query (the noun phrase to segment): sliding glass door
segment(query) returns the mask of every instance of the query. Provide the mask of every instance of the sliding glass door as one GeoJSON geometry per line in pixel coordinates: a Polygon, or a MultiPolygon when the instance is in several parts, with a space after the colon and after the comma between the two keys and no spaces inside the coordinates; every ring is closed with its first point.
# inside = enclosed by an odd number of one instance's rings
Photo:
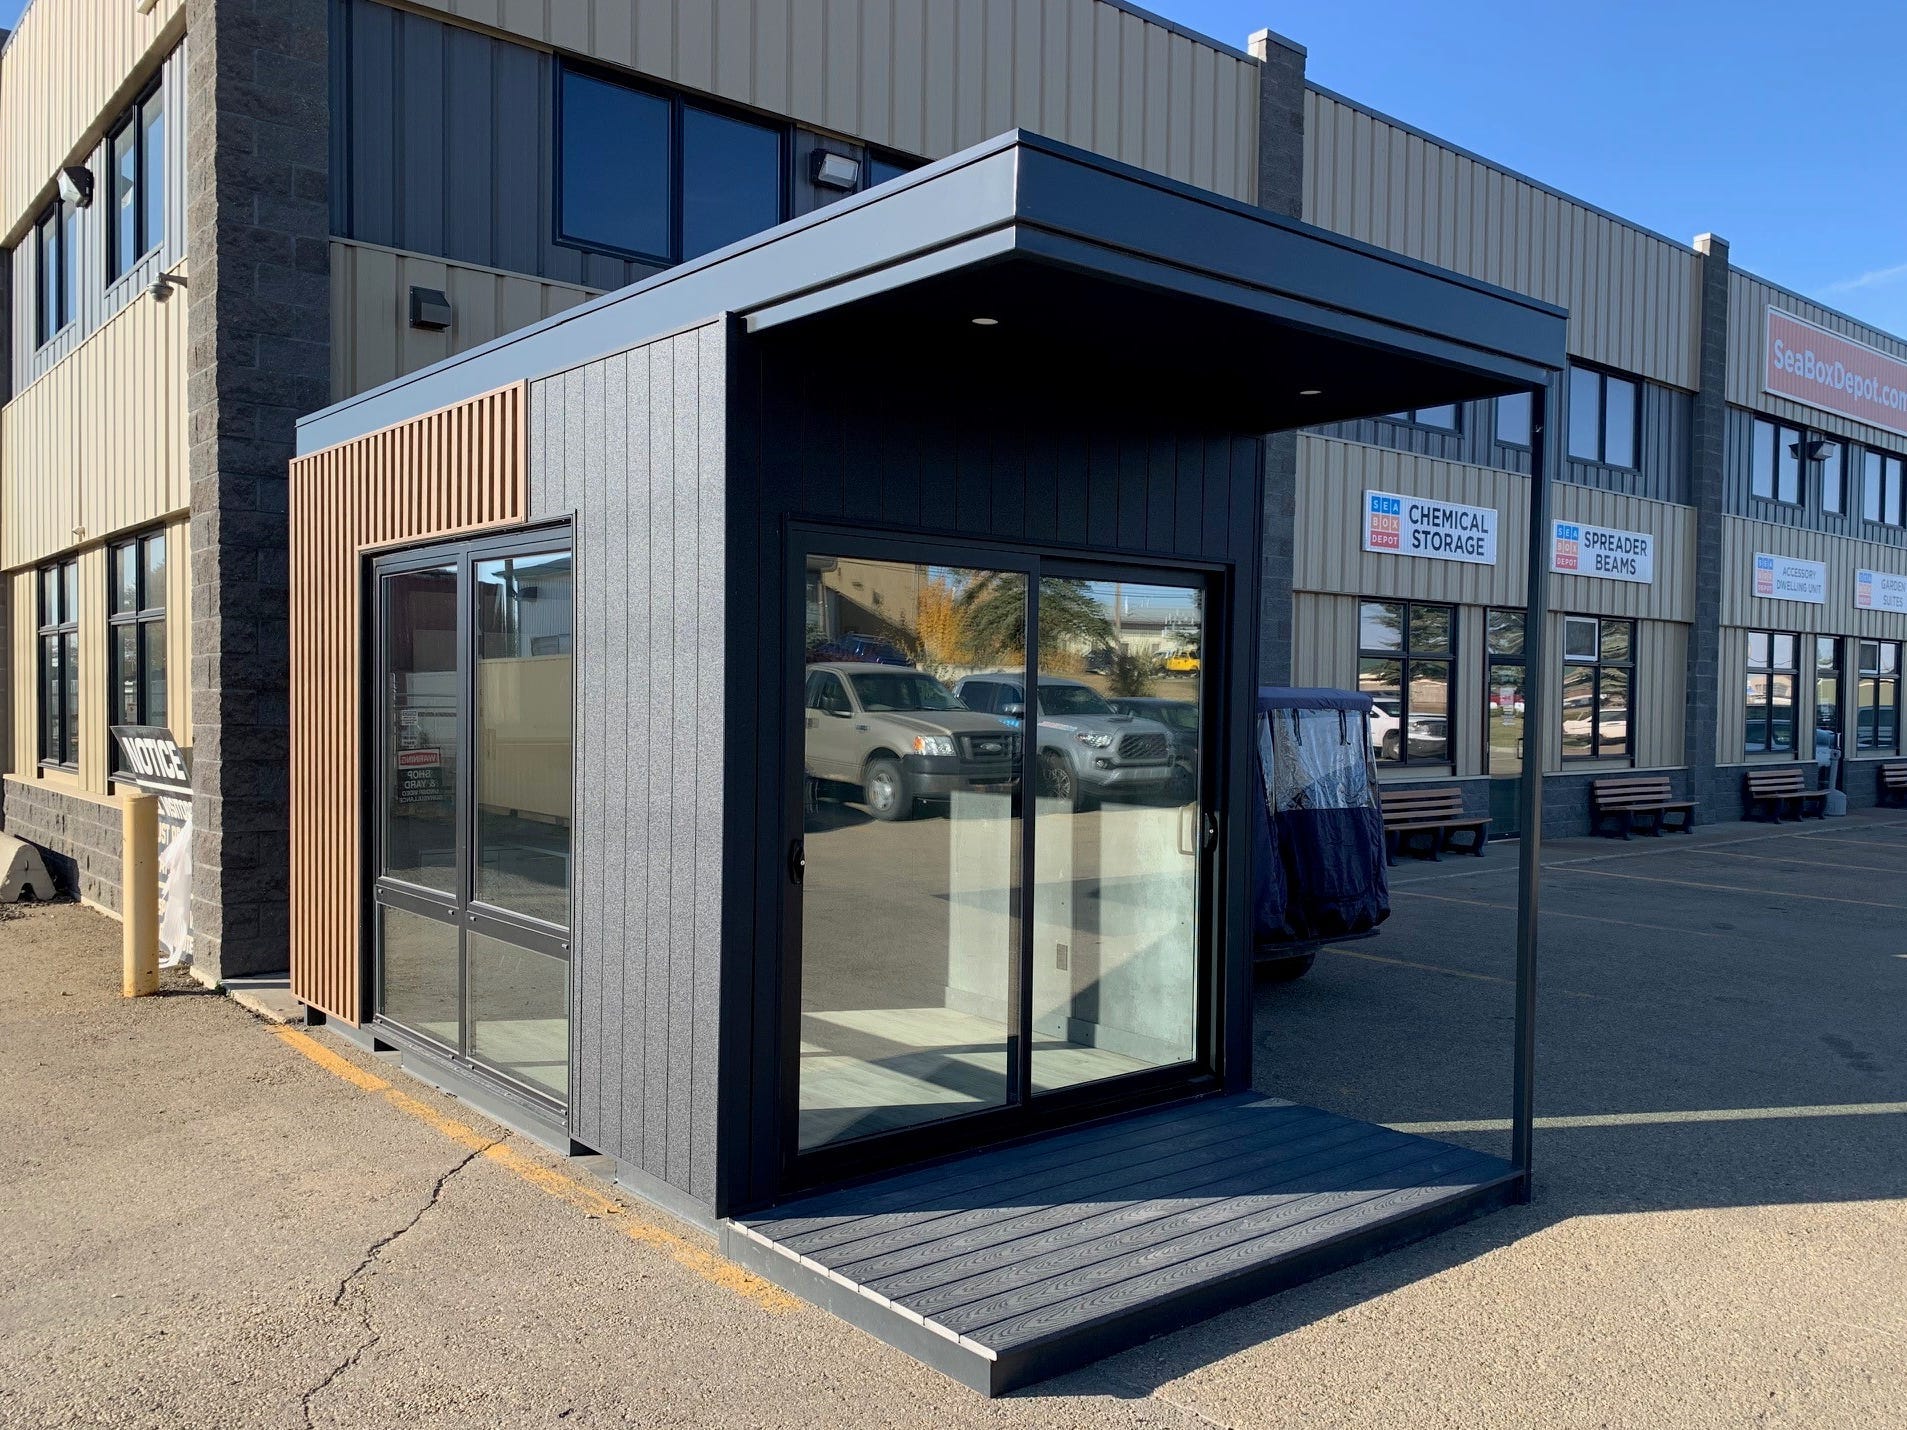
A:
{"type": "Polygon", "coordinates": [[[384,558],[375,567],[373,727],[367,744],[375,775],[376,875],[373,886],[376,1018],[455,1060],[552,1105],[567,1102],[572,813],[572,580],[566,532],[446,545],[384,558]]]}

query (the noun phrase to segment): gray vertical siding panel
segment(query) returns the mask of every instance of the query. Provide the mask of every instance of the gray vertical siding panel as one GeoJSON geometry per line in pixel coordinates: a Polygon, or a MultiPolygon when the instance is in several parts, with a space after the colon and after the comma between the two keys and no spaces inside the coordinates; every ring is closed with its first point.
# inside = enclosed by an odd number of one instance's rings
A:
{"type": "MultiPolygon", "coordinates": [[[[629,917],[630,912],[647,910],[649,870],[646,857],[648,780],[654,761],[646,706],[631,699],[621,710],[621,743],[633,756],[625,766],[626,780],[620,791],[620,810],[627,827],[618,906],[624,913],[617,943],[605,942],[602,955],[618,968],[617,996],[603,1014],[618,1029],[622,1060],[621,1116],[616,1154],[640,1165],[643,1161],[645,1118],[649,1110],[646,1017],[651,949],[648,917],[629,917]]],[[[623,367],[627,433],[620,494],[629,541],[620,556],[626,563],[625,580],[612,588],[628,613],[627,671],[649,671],[660,661],[649,616],[652,586],[650,505],[653,474],[649,429],[653,419],[647,350],[626,354],[623,367]]]]}
{"type": "MultiPolygon", "coordinates": [[[[646,1100],[642,1155],[644,1167],[665,1176],[668,1150],[670,909],[676,774],[663,752],[670,750],[673,710],[663,700],[648,702],[646,827],[647,903],[643,913],[648,945],[644,1044],[646,1100]]],[[[650,454],[649,517],[651,573],[648,591],[632,595],[647,602],[652,644],[651,679],[674,670],[669,634],[678,552],[675,533],[676,477],[673,437],[673,351],[669,345],[655,344],[641,355],[648,365],[649,450],[650,454]]]]}
{"type": "Polygon", "coordinates": [[[668,1013],[669,1019],[667,1181],[687,1188],[689,1176],[695,1036],[694,989],[696,889],[695,812],[708,796],[700,787],[692,704],[681,697],[693,688],[703,638],[693,594],[699,591],[700,420],[699,345],[694,335],[670,345],[671,433],[675,482],[668,496],[675,525],[669,545],[675,556],[674,578],[669,585],[670,695],[659,703],[670,707],[666,760],[674,781],[667,814],[673,835],[670,875],[668,1013]]]}
{"type": "MultiPolygon", "coordinates": [[[[1843,439],[1844,512],[1836,515],[1822,510],[1818,473],[1809,472],[1804,504],[1795,506],[1752,495],[1752,436],[1757,413],[1733,405],[1727,409],[1724,431],[1724,510],[1733,515],[1743,516],[1778,526],[1837,535],[1893,547],[1907,547],[1907,529],[1864,520],[1861,513],[1861,465],[1864,453],[1870,449],[1897,456],[1907,447],[1907,440],[1897,439],[1871,447],[1843,439]]],[[[1778,421],[1820,436],[1834,435],[1804,422],[1769,416],[1765,420],[1778,421]]]]}
{"type": "Polygon", "coordinates": [[[696,1118],[688,1171],[688,1189],[695,1198],[712,1203],[717,1197],[717,1131],[714,1118],[719,1101],[719,1040],[713,1031],[720,1026],[722,981],[722,821],[726,798],[724,762],[724,711],[726,680],[725,618],[711,622],[711,613],[725,613],[726,492],[721,485],[712,490],[706,474],[727,472],[726,334],[713,325],[700,333],[699,386],[696,402],[700,425],[698,440],[701,474],[695,543],[700,556],[694,606],[705,626],[695,671],[693,768],[697,771],[700,794],[694,806],[695,858],[693,996],[695,1025],[700,1032],[691,1053],[691,1102],[696,1118]]]}

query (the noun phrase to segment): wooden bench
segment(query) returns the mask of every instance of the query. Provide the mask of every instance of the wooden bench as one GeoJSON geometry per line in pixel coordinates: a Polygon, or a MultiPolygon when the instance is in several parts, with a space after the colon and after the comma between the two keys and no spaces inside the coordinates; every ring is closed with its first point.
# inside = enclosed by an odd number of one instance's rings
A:
{"type": "Polygon", "coordinates": [[[1877,772],[1877,804],[1898,807],[1907,803],[1907,762],[1889,762],[1879,765],[1877,772]]]}
{"type": "Polygon", "coordinates": [[[1687,832],[1693,827],[1696,802],[1675,799],[1667,776],[1633,776],[1595,779],[1591,784],[1592,833],[1627,839],[1636,831],[1658,836],[1665,832],[1687,832]]]}
{"type": "Polygon", "coordinates": [[[1410,787],[1380,789],[1380,801],[1385,834],[1387,863],[1394,863],[1398,854],[1422,843],[1430,859],[1439,859],[1445,850],[1460,850],[1482,857],[1489,817],[1466,814],[1460,789],[1453,787],[1425,789],[1410,787]],[[1453,843],[1454,836],[1468,835],[1468,843],[1453,843]]]}
{"type": "Polygon", "coordinates": [[[1749,770],[1745,775],[1746,803],[1744,818],[1781,822],[1789,810],[1799,819],[1811,813],[1816,818],[1825,817],[1827,791],[1807,788],[1802,768],[1797,765],[1777,768],[1749,770]]]}

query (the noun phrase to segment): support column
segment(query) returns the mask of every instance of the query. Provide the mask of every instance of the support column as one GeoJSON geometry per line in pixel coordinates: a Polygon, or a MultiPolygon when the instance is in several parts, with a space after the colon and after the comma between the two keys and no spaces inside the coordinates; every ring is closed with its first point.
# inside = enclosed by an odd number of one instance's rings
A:
{"type": "Polygon", "coordinates": [[[187,140],[188,450],[191,548],[195,963],[213,978],[282,970],[288,963],[288,556],[287,477],[296,417],[324,406],[330,399],[328,8],[323,0],[187,0],[189,110],[187,140]]]}
{"type": "Polygon", "coordinates": [[[1695,510],[1695,613],[1690,634],[1684,744],[1689,797],[1701,801],[1700,816],[1705,822],[1739,817],[1739,788],[1717,775],[1720,627],[1724,501],[1724,446],[1728,329],[1729,245],[1724,239],[1706,233],[1693,240],[1698,257],[1699,384],[1693,404],[1690,500],[1695,510]]]}

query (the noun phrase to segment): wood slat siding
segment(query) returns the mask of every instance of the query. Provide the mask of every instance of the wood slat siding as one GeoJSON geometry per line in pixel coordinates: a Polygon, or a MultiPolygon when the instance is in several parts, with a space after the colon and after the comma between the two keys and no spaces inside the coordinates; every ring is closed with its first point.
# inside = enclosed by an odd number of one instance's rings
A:
{"type": "Polygon", "coordinates": [[[357,1024],[364,1014],[361,974],[362,844],[360,678],[365,635],[360,595],[366,551],[522,522],[526,508],[524,396],[521,386],[512,386],[293,461],[290,474],[291,570],[291,974],[293,995],[332,1016],[357,1024]]]}
{"type": "Polygon", "coordinates": [[[1306,95],[1306,152],[1303,216],[1309,222],[1568,308],[1570,354],[1690,391],[1698,387],[1693,250],[1640,229],[1345,100],[1313,89],[1306,95]]]}
{"type": "Polygon", "coordinates": [[[1765,369],[1766,309],[1771,306],[1907,361],[1907,340],[1866,325],[1742,270],[1729,272],[1726,394],[1728,402],[1897,453],[1907,449],[1907,438],[1763,391],[1765,369]]]}
{"type": "Polygon", "coordinates": [[[936,159],[1015,127],[1025,128],[1249,202],[1256,192],[1259,69],[1252,60],[1101,0],[660,0],[417,0],[416,6],[907,154],[936,159]]]}
{"type": "Polygon", "coordinates": [[[726,331],[716,322],[534,382],[530,387],[531,516],[539,520],[573,515],[577,565],[575,911],[572,969],[572,1134],[707,1205],[716,1200],[716,1130],[722,942],[725,680],[726,331]]]}
{"type": "Polygon", "coordinates": [[[153,521],[187,507],[186,422],[186,305],[182,293],[162,305],[145,296],[131,302],[83,344],[0,411],[0,566],[17,567],[108,533],[153,521]]]}
{"type": "Polygon", "coordinates": [[[143,16],[129,0],[36,0],[26,8],[0,56],[0,161],[0,210],[9,243],[45,195],[59,166],[76,161],[141,75],[148,73],[151,54],[173,43],[184,28],[184,0],[160,0],[143,16]]]}
{"type": "Polygon", "coordinates": [[[464,265],[352,242],[332,240],[332,397],[339,401],[564,310],[595,296],[597,290],[464,265]],[[454,315],[449,329],[432,333],[409,325],[409,290],[414,284],[446,293],[454,315]]]}

